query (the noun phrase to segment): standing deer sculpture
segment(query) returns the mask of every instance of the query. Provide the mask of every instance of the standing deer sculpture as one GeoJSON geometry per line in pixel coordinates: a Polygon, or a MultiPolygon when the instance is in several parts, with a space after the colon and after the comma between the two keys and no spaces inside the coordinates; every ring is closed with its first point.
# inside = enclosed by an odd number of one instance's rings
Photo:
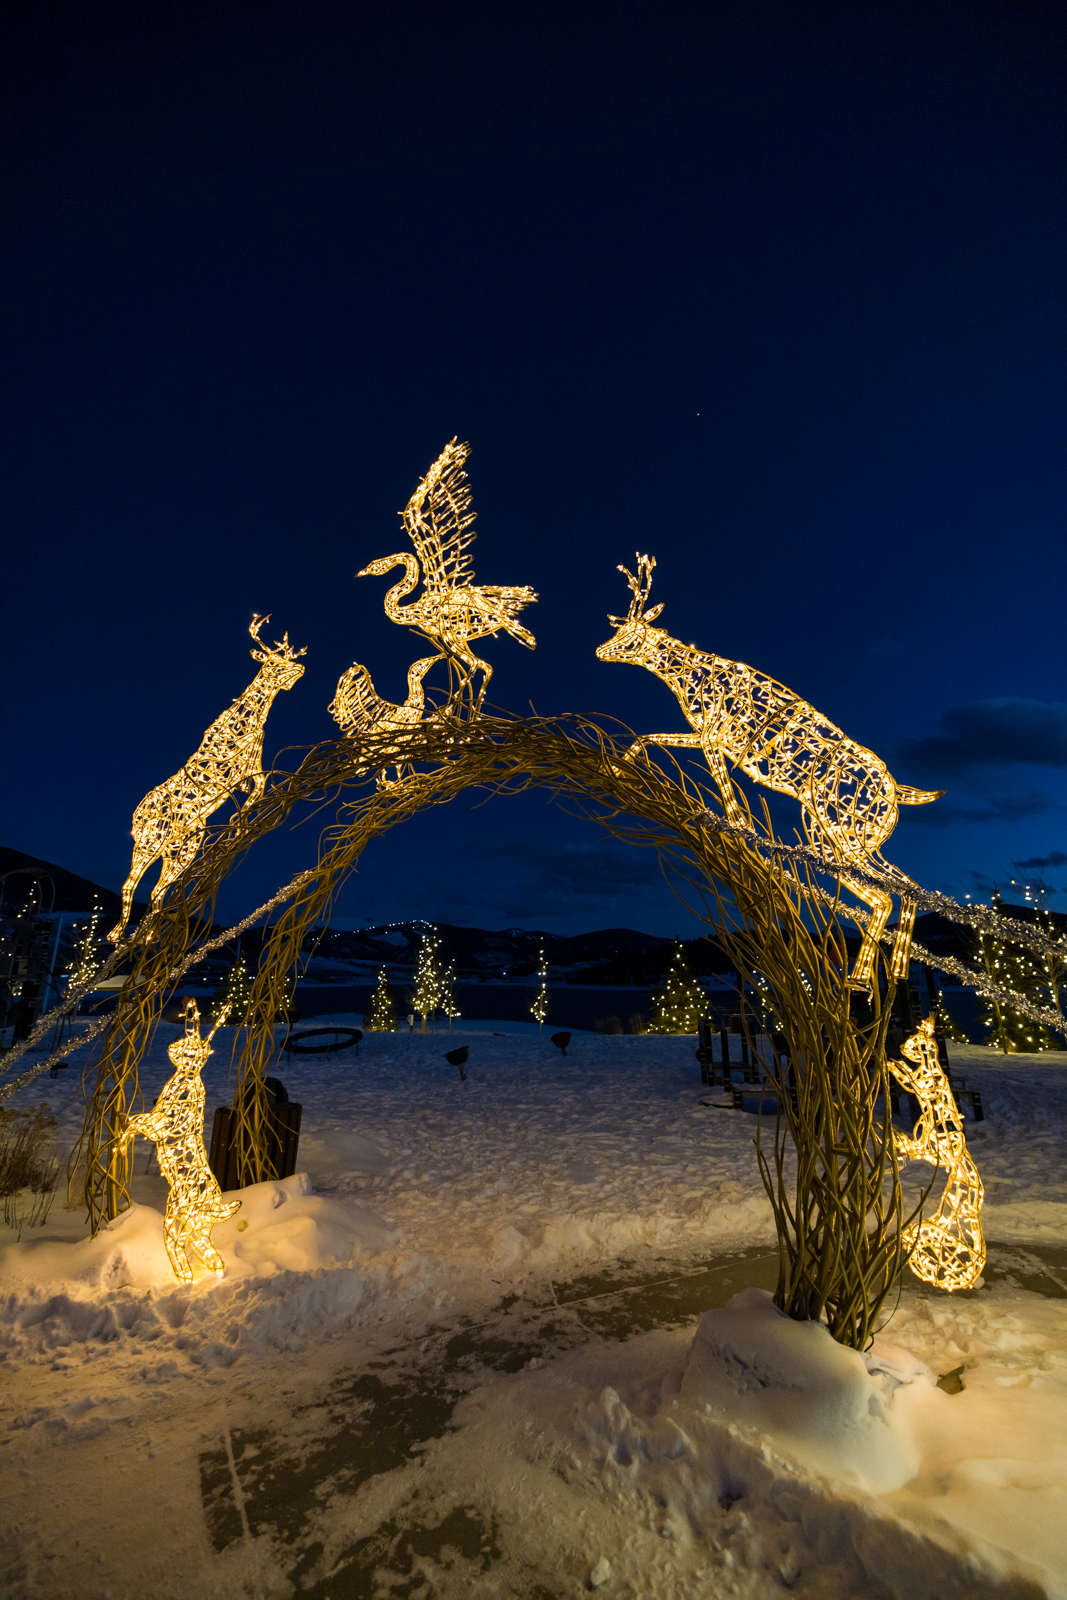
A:
{"type": "Polygon", "coordinates": [[[898,784],[877,755],[847,737],[839,728],[781,683],[747,665],[686,646],[652,623],[664,609],[662,603],[645,612],[655,559],[638,554],[638,576],[621,566],[633,595],[626,618],[608,616],[617,632],[596,650],[597,659],[645,667],[666,683],[676,696],[693,732],[642,735],[629,750],[631,759],[648,744],[701,749],[721,796],[728,824],[745,827],[748,822],[736,798],[727,767],[728,760],[755,783],[800,800],[804,827],[812,847],[872,910],[849,984],[867,990],[872,981],[876,951],[892,908],[892,893],[848,878],[849,866],[882,877],[902,895],[901,916],[894,945],[892,971],[898,977],[907,973],[915,906],[906,896],[912,881],[879,856],[880,848],[896,826],[899,805],[928,804],[942,795],[898,784]]]}
{"type": "Polygon", "coordinates": [[[175,1276],[182,1282],[192,1282],[191,1250],[214,1275],[222,1276],[226,1267],[210,1236],[212,1227],[234,1215],[242,1203],[239,1199],[226,1200],[209,1165],[203,1138],[205,1089],[200,1075],[211,1051],[211,1035],[204,1039],[200,1036],[199,1011],[192,998],[186,1002],[184,1034],[167,1048],[176,1071],[164,1086],[152,1111],[129,1117],[122,1134],[126,1140],[138,1134],[155,1143],[160,1170],[170,1185],[164,1220],[164,1242],[175,1276]]]}
{"type": "Polygon", "coordinates": [[[918,1160],[946,1169],[947,1181],[936,1213],[914,1223],[904,1231],[904,1242],[909,1251],[909,1265],[918,1277],[949,1291],[970,1287],[981,1275],[986,1256],[981,1216],[984,1193],[979,1173],[967,1150],[965,1134],[952,1090],[938,1059],[933,1014],[900,1047],[906,1062],[890,1060],[887,1066],[902,1085],[919,1099],[921,1114],[911,1136],[894,1136],[899,1161],[918,1160]]]}
{"type": "Polygon", "coordinates": [[[471,448],[453,438],[422,479],[400,518],[417,554],[402,552],[373,561],[356,576],[382,575],[401,565],[406,575],[388,590],[383,605],[391,621],[412,627],[459,667],[460,688],[469,690],[474,713],[480,709],[493,668],[470,649],[471,641],[505,632],[530,649],[536,648],[535,638],[518,620],[519,612],[539,598],[531,587],[474,585],[469,548],[477,536],[470,529],[475,520],[464,464],[471,448]],[[424,593],[404,606],[399,602],[417,588],[421,579],[424,593]],[[476,672],[482,672],[481,686],[475,696],[473,682],[476,672]]]}
{"type": "Polygon", "coordinates": [[[194,857],[201,844],[209,817],[242,787],[252,799],[262,792],[266,779],[261,766],[265,721],[277,692],[292,688],[306,669],[298,661],[307,651],[294,652],[289,646],[287,632],[282,641],[267,646],[259,639],[260,629],[271,619],[255,615],[248,631],[258,646],[249,653],[262,666],[251,684],[206,731],[200,745],[180,771],[146,795],[132,815],[134,846],[130,872],[123,887],[120,920],[108,937],[115,944],[122,938],[138,882],[155,860],[162,858],[161,873],[150,898],[153,908],[194,857]]]}
{"type": "MultiPolygon", "coordinates": [[[[376,751],[376,756],[389,758],[400,754],[403,733],[422,719],[425,706],[424,677],[432,666],[443,659],[440,654],[414,661],[407,672],[408,696],[402,706],[388,701],[377,695],[368,669],[357,661],[342,676],[328,710],[346,737],[357,740],[368,735],[397,734],[401,742],[376,751]]],[[[385,766],[378,771],[379,787],[385,784],[385,766]]]]}

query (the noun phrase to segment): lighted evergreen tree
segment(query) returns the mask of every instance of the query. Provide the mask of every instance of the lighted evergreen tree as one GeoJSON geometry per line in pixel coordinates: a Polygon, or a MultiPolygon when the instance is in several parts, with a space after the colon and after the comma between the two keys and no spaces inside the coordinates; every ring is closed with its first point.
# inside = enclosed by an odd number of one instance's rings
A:
{"type": "Polygon", "coordinates": [[[441,970],[441,997],[439,1003],[439,1008],[448,1018],[451,1032],[454,1018],[461,1015],[455,996],[455,963],[450,963],[441,970]]]}
{"type": "Polygon", "coordinates": [[[84,933],[76,948],[75,964],[71,976],[71,984],[75,987],[89,979],[99,963],[100,932],[99,934],[100,910],[99,901],[94,897],[93,909],[84,933]]]}
{"type": "Polygon", "coordinates": [[[380,972],[378,983],[372,995],[372,1006],[370,1014],[365,1020],[365,1026],[368,1031],[395,1031],[397,1024],[397,1015],[395,999],[389,983],[386,968],[383,966],[380,972]]]}
{"type": "Polygon", "coordinates": [[[291,971],[284,979],[282,1000],[276,1015],[276,1022],[292,1024],[299,1020],[299,1014],[296,1009],[295,1003],[296,989],[296,977],[291,971]]]}
{"type": "Polygon", "coordinates": [[[943,993],[939,993],[935,1007],[935,1015],[938,1023],[943,1031],[944,1037],[948,1042],[969,1043],[970,1039],[968,1035],[952,1016],[945,1002],[943,993]]]}
{"type": "Polygon", "coordinates": [[[650,1033],[671,1034],[695,1034],[698,1030],[699,1020],[706,1012],[707,1000],[699,983],[685,962],[682,946],[679,941],[675,947],[670,967],[663,984],[651,993],[655,1010],[646,1030],[650,1033]]]}
{"type": "MultiPolygon", "coordinates": [[[[1013,990],[1039,1005],[1049,1005],[1051,995],[1053,1003],[1058,1004],[1058,988],[1052,960],[1012,940],[979,930],[977,934],[978,962],[1000,987],[1013,990]]],[[[987,1042],[1006,1053],[1041,1052],[1056,1048],[1046,1028],[1026,1015],[1013,1004],[984,997],[983,1025],[988,1031],[987,1042]]],[[[993,906],[1006,928],[1011,924],[999,895],[994,893],[993,906]]]]}
{"type": "Polygon", "coordinates": [[[420,1017],[421,1031],[425,1031],[427,1018],[431,1023],[431,1030],[435,1013],[441,1008],[444,992],[443,975],[439,956],[440,940],[436,928],[430,925],[423,933],[417,958],[414,977],[415,989],[413,1000],[413,1010],[420,1017]]]}
{"type": "Polygon", "coordinates": [[[549,1006],[548,983],[548,969],[542,945],[539,951],[539,962],[537,971],[540,984],[539,989],[530,1008],[530,1012],[539,1023],[539,1031],[543,1030],[543,1024],[547,1018],[549,1006]]]}
{"type": "Polygon", "coordinates": [[[251,984],[243,953],[239,949],[237,957],[231,968],[224,985],[217,991],[211,1009],[211,1018],[215,1026],[244,1024],[251,998],[251,984]]]}

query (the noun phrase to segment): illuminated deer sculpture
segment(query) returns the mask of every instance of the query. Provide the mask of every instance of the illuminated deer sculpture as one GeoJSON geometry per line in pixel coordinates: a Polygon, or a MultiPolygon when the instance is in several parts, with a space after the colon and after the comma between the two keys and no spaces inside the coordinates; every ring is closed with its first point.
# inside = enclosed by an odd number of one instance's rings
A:
{"type": "Polygon", "coordinates": [[[984,1192],[980,1176],[967,1150],[961,1119],[952,1091],[939,1062],[932,1014],[900,1048],[908,1062],[888,1061],[891,1072],[920,1101],[921,1115],[911,1137],[895,1135],[898,1159],[924,1161],[944,1168],[948,1177],[936,1214],[912,1225],[903,1232],[911,1269],[922,1279],[950,1291],[970,1287],[981,1275],[986,1255],[981,1219],[984,1192]]]}
{"type": "Polygon", "coordinates": [[[130,872],[123,887],[120,920],[108,938],[117,944],[128,921],[134,891],[152,862],[162,857],[160,876],[150,896],[154,907],[193,858],[201,844],[209,817],[242,787],[253,798],[262,792],[266,780],[261,765],[265,721],[277,692],[292,688],[305,670],[297,658],[307,652],[291,650],[287,635],[273,646],[262,644],[258,632],[270,618],[254,616],[249,632],[260,648],[250,652],[262,667],[244,693],[207,729],[199,748],[179,772],[145,796],[134,812],[132,824],[134,847],[130,872]]]}
{"type": "Polygon", "coordinates": [[[235,1214],[241,1204],[239,1199],[225,1200],[210,1167],[203,1140],[205,1092],[200,1074],[211,1052],[210,1035],[204,1040],[200,1034],[198,1008],[191,998],[186,1004],[184,1035],[167,1048],[176,1071],[164,1086],[152,1111],[130,1117],[123,1131],[127,1139],[137,1134],[155,1143],[160,1170],[170,1185],[164,1221],[164,1242],[175,1276],[184,1283],[194,1280],[188,1252],[193,1251],[210,1271],[222,1277],[226,1266],[210,1238],[211,1228],[235,1214]]]}
{"type": "Polygon", "coordinates": [[[628,753],[632,757],[647,744],[701,749],[720,794],[729,824],[748,825],[727,771],[727,760],[755,782],[801,801],[803,823],[811,845],[872,911],[850,982],[863,990],[871,985],[876,949],[892,908],[891,884],[902,894],[901,916],[893,954],[893,975],[906,975],[915,907],[906,900],[911,880],[879,856],[880,847],[895,828],[899,806],[927,804],[941,795],[898,784],[877,755],[855,742],[789,689],[753,667],[686,646],[652,623],[663,610],[662,603],[645,612],[655,559],[638,555],[638,577],[620,565],[633,593],[627,617],[609,617],[617,632],[595,651],[599,660],[645,666],[674,692],[693,731],[687,734],[649,734],[637,740],[628,753]],[[886,878],[886,891],[847,878],[849,866],[886,878]]]}

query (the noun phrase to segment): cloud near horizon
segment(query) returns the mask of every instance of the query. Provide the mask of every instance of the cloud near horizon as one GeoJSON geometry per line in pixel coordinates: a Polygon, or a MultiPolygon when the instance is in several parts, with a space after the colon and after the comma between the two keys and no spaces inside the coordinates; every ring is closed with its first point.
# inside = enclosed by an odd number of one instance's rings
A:
{"type": "Polygon", "coordinates": [[[1005,696],[948,708],[939,717],[939,731],[930,737],[902,742],[897,749],[900,766],[937,778],[965,772],[975,768],[1002,768],[1029,763],[1059,768],[1067,768],[1067,705],[1005,696]]]}
{"type": "Polygon", "coordinates": [[[607,915],[612,901],[631,899],[634,892],[664,885],[655,851],[621,845],[608,840],[579,844],[564,841],[557,845],[531,838],[468,844],[483,870],[459,876],[448,884],[426,885],[418,892],[420,905],[433,898],[460,911],[514,918],[558,914],[562,906],[571,912],[575,901],[585,902],[592,916],[599,904],[607,915]],[[490,863],[495,860],[512,868],[494,873],[490,863]]]}
{"type": "Polygon", "coordinates": [[[996,823],[1013,823],[1047,812],[1054,808],[1048,797],[1036,790],[1028,793],[1010,794],[990,797],[987,809],[982,809],[951,805],[942,800],[920,807],[907,807],[900,810],[898,823],[945,827],[961,824],[996,823]]]}

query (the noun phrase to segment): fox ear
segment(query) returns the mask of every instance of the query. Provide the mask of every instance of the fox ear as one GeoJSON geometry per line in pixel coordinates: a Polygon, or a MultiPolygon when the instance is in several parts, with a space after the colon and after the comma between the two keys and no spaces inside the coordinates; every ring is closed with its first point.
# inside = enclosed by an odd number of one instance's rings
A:
{"type": "Polygon", "coordinates": [[[664,608],[664,603],[659,603],[650,610],[645,613],[642,620],[647,623],[651,622],[661,614],[664,608]]]}

